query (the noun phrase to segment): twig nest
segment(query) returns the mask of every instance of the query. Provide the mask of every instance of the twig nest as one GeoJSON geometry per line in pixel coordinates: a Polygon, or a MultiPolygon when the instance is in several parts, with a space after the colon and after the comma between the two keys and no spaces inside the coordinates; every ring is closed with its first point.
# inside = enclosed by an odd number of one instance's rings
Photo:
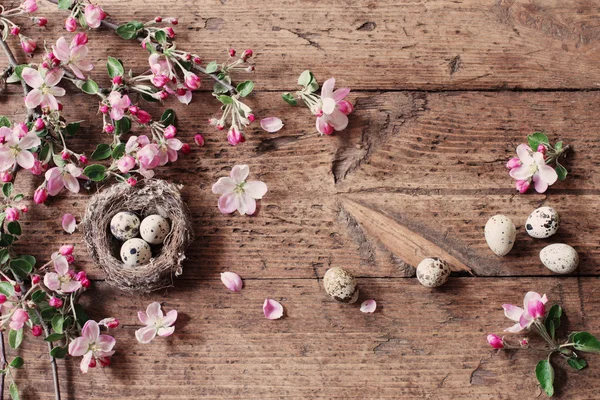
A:
{"type": "Polygon", "coordinates": [[[573,272],[577,269],[579,262],[578,254],[574,248],[566,244],[556,243],[547,246],[540,251],[540,258],[545,267],[558,274],[567,274],[573,272]]]}
{"type": "Polygon", "coordinates": [[[339,267],[335,267],[327,270],[324,277],[324,288],[327,294],[337,301],[344,303],[353,303],[357,301],[359,294],[358,284],[354,276],[348,271],[339,267]]]}
{"type": "Polygon", "coordinates": [[[516,237],[516,228],[511,219],[504,215],[498,215],[492,216],[485,225],[485,238],[488,245],[495,254],[499,256],[504,256],[510,252],[514,245],[516,237]]]}
{"type": "Polygon", "coordinates": [[[443,260],[435,258],[426,258],[419,263],[416,273],[418,281],[425,287],[438,287],[442,285],[447,281],[451,271],[449,265],[443,260]]]}
{"type": "Polygon", "coordinates": [[[558,213],[551,207],[540,207],[532,212],[527,219],[525,226],[527,233],[534,238],[547,238],[555,234],[558,230],[560,221],[558,213]]]}
{"type": "MultiPolygon", "coordinates": [[[[120,289],[131,292],[149,292],[173,285],[173,277],[182,274],[182,263],[185,258],[184,252],[194,237],[189,210],[181,198],[178,186],[162,180],[147,180],[139,182],[135,187],[125,183],[114,185],[92,197],[87,207],[83,223],[84,239],[94,261],[100,265],[107,275],[107,282],[120,289]],[[157,216],[166,220],[169,227],[160,244],[150,246],[141,239],[137,238],[124,242],[120,241],[114,236],[111,222],[115,216],[123,211],[130,213],[142,220],[149,216],[157,216]],[[122,251],[129,252],[126,263],[121,259],[122,251]],[[130,255],[134,260],[140,262],[130,263],[130,255]],[[136,255],[130,252],[135,249],[136,255]]],[[[151,226],[160,219],[155,218],[147,226],[151,226]]],[[[164,228],[164,222],[157,224],[164,228]]]]}

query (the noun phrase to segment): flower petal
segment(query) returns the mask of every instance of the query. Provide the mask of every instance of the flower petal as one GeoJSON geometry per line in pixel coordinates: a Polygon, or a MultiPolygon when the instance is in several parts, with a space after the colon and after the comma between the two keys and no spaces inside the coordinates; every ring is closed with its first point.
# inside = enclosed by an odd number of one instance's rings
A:
{"type": "Polygon", "coordinates": [[[74,292],[80,288],[81,288],[81,284],[79,281],[75,280],[71,280],[69,281],[61,284],[60,289],[62,292],[66,293],[70,293],[74,292]]]}
{"type": "Polygon", "coordinates": [[[34,132],[26,134],[23,138],[20,139],[19,144],[19,148],[22,149],[30,149],[38,146],[42,143],[40,139],[34,132]]]}
{"type": "Polygon", "coordinates": [[[539,301],[540,301],[542,297],[539,293],[531,291],[528,291],[524,297],[524,309],[527,310],[530,302],[539,301]]]}
{"type": "Polygon", "coordinates": [[[69,60],[70,56],[70,49],[69,45],[64,37],[60,37],[56,42],[56,46],[52,46],[52,49],[55,56],[60,60],[65,62],[69,60]]]}
{"type": "Polygon", "coordinates": [[[333,126],[336,131],[340,131],[346,128],[348,124],[348,117],[338,109],[336,109],[326,118],[326,122],[333,126]]]}
{"type": "Polygon", "coordinates": [[[557,181],[558,177],[557,173],[555,169],[548,165],[542,164],[544,165],[538,165],[538,173],[541,179],[549,185],[553,184],[557,181]]]}
{"type": "Polygon", "coordinates": [[[68,213],[62,216],[62,226],[65,231],[66,232],[71,234],[75,231],[76,227],[76,222],[75,218],[72,214],[68,213]]]}
{"type": "Polygon", "coordinates": [[[324,97],[322,100],[322,110],[324,114],[331,114],[335,110],[336,104],[335,100],[331,97],[324,97]]]}
{"type": "Polygon", "coordinates": [[[82,372],[83,373],[87,373],[89,369],[89,365],[91,361],[93,354],[91,351],[88,351],[83,357],[80,364],[80,369],[82,372]]]}
{"type": "Polygon", "coordinates": [[[63,77],[65,71],[61,68],[53,68],[47,72],[44,78],[46,85],[52,87],[59,83],[63,77]]]}
{"type": "Polygon", "coordinates": [[[53,272],[49,272],[45,274],[44,279],[44,285],[49,289],[53,291],[57,291],[60,287],[59,275],[53,272]]]}
{"type": "Polygon", "coordinates": [[[280,119],[276,117],[266,117],[268,118],[261,119],[260,124],[261,128],[266,131],[272,133],[279,131],[283,126],[284,125],[280,119]]]}
{"type": "Polygon", "coordinates": [[[249,174],[249,166],[247,165],[237,165],[235,166],[234,166],[230,174],[230,176],[233,181],[236,185],[241,183],[244,182],[249,174]]]}
{"type": "Polygon", "coordinates": [[[174,332],[175,328],[175,327],[162,327],[158,329],[157,334],[162,337],[170,336],[174,332]]]}
{"type": "Polygon", "coordinates": [[[73,175],[69,174],[64,174],[63,179],[64,186],[70,191],[73,193],[78,193],[80,189],[80,185],[78,180],[73,175]]]}
{"type": "Polygon", "coordinates": [[[35,108],[40,105],[40,104],[42,100],[42,92],[38,89],[36,88],[29,92],[25,99],[25,104],[27,108],[31,109],[35,108]]]}
{"type": "Polygon", "coordinates": [[[82,337],[79,337],[69,343],[68,351],[71,356],[82,356],[88,351],[89,343],[86,339],[82,337]]]}
{"type": "Polygon", "coordinates": [[[534,162],[532,155],[531,156],[532,151],[530,147],[526,144],[521,144],[516,148],[516,152],[519,158],[523,164],[530,164],[534,162]]]}
{"type": "Polygon", "coordinates": [[[334,85],[335,87],[335,78],[330,78],[323,83],[321,93],[321,97],[323,98],[327,98],[332,96],[334,85]]]}
{"type": "Polygon", "coordinates": [[[99,337],[97,341],[96,340],[96,344],[100,346],[100,351],[105,352],[110,352],[116,344],[116,340],[112,336],[104,334],[100,335],[99,336],[99,337]]]}
{"type": "Polygon", "coordinates": [[[520,318],[524,311],[522,308],[515,306],[511,304],[505,304],[501,307],[503,307],[504,311],[506,317],[513,321],[518,322],[520,318]]]}
{"type": "Polygon", "coordinates": [[[233,272],[225,272],[220,274],[222,283],[231,291],[236,292],[240,292],[243,286],[242,278],[237,274],[233,272]]]}
{"type": "Polygon", "coordinates": [[[162,326],[164,327],[168,327],[174,324],[178,316],[178,314],[176,310],[170,310],[163,319],[162,322],[162,326]]]}
{"type": "Polygon", "coordinates": [[[136,330],[135,334],[138,341],[139,342],[143,344],[149,343],[156,335],[156,330],[154,326],[149,326],[136,330]]]}
{"type": "Polygon", "coordinates": [[[504,330],[506,332],[513,333],[517,333],[522,331],[523,329],[520,325],[520,324],[518,321],[517,323],[510,327],[504,330]]]}
{"type": "Polygon", "coordinates": [[[54,267],[59,276],[63,276],[67,274],[69,268],[68,266],[68,262],[65,256],[61,255],[57,255],[53,260],[54,267]]]}
{"type": "Polygon", "coordinates": [[[96,321],[92,320],[88,320],[84,325],[81,332],[83,338],[87,339],[87,341],[91,343],[95,343],[97,340],[99,336],[100,332],[99,326],[96,321]]]}
{"type": "Polygon", "coordinates": [[[376,309],[376,301],[371,299],[365,301],[361,304],[360,311],[364,313],[373,313],[376,309]]]}
{"type": "Polygon", "coordinates": [[[274,300],[266,298],[263,307],[263,311],[266,318],[272,320],[281,318],[283,314],[283,309],[282,305],[278,302],[274,300]]]}
{"type": "Polygon", "coordinates": [[[519,325],[523,328],[529,327],[529,326],[534,320],[534,319],[528,312],[524,312],[521,316],[520,320],[519,321],[519,325]]]}
{"type": "Polygon", "coordinates": [[[344,99],[350,92],[351,91],[350,88],[339,88],[332,93],[332,97],[335,101],[337,103],[344,99]]]}
{"type": "Polygon", "coordinates": [[[232,213],[238,209],[239,209],[241,201],[241,197],[238,193],[230,192],[232,193],[225,194],[220,197],[218,201],[218,207],[220,211],[224,214],[228,214],[232,213]]]}
{"type": "Polygon", "coordinates": [[[224,194],[231,193],[235,189],[236,185],[231,178],[227,177],[221,177],[212,187],[212,189],[213,193],[218,194],[224,194]]]}
{"type": "Polygon", "coordinates": [[[146,313],[150,321],[154,322],[158,319],[163,317],[163,312],[162,312],[160,303],[156,302],[153,302],[147,306],[146,313]]]}
{"type": "Polygon", "coordinates": [[[510,170],[509,174],[513,179],[520,180],[526,180],[532,176],[534,171],[531,166],[530,164],[524,164],[519,167],[510,170]]]}
{"type": "Polygon", "coordinates": [[[268,189],[266,184],[261,181],[248,181],[244,186],[244,190],[246,194],[248,194],[255,199],[261,199],[266,194],[268,189]]]}
{"type": "Polygon", "coordinates": [[[256,201],[252,196],[247,193],[245,193],[240,196],[239,197],[240,203],[238,208],[238,212],[242,215],[252,215],[255,213],[256,209],[256,201]]]}
{"type": "Polygon", "coordinates": [[[36,89],[40,87],[45,82],[38,71],[29,67],[25,67],[22,71],[21,75],[23,79],[32,89],[36,89]]]}
{"type": "Polygon", "coordinates": [[[32,153],[26,150],[21,150],[17,155],[16,160],[19,165],[23,168],[25,169],[29,169],[33,167],[35,162],[35,159],[32,153]]]}
{"type": "Polygon", "coordinates": [[[548,188],[548,183],[541,179],[538,173],[537,173],[533,175],[532,179],[534,183],[534,187],[537,193],[544,193],[548,188]]]}

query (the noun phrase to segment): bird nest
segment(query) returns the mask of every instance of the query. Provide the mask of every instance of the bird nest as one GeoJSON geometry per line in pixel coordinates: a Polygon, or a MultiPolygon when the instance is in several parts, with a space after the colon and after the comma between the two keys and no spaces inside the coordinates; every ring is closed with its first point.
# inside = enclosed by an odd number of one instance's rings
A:
{"type": "Polygon", "coordinates": [[[83,223],[84,239],[94,261],[100,265],[107,275],[107,280],[111,285],[128,292],[149,292],[173,285],[174,276],[182,275],[182,262],[186,258],[184,252],[194,237],[189,210],[181,197],[177,186],[162,180],[145,180],[134,186],[124,183],[113,185],[108,189],[93,196],[87,207],[83,223]],[[110,221],[119,211],[132,211],[142,219],[148,215],[157,214],[170,220],[171,230],[161,246],[153,247],[153,258],[146,264],[133,267],[125,265],[119,257],[121,244],[111,233],[110,221]]]}

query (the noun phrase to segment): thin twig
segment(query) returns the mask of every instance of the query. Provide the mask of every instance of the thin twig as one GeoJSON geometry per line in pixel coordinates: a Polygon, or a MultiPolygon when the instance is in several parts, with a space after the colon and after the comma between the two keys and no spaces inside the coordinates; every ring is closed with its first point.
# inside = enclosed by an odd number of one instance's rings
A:
{"type": "MultiPolygon", "coordinates": [[[[0,368],[3,369],[5,368],[7,364],[5,348],[4,343],[4,336],[2,331],[0,331],[0,368]]],[[[0,400],[4,400],[4,389],[5,377],[5,373],[2,373],[0,379],[0,400]]]]}
{"type": "MultiPolygon", "coordinates": [[[[8,45],[5,41],[0,38],[0,46],[3,50],[14,72],[15,68],[19,65],[8,45]]],[[[27,96],[30,90],[29,88],[23,79],[21,79],[21,83],[23,90],[24,95],[27,96]]],[[[28,120],[32,121],[35,115],[34,109],[27,108],[27,112],[28,120]]]]}
{"type": "MultiPolygon", "coordinates": [[[[55,358],[50,354],[54,348],[52,342],[47,342],[48,349],[50,357],[50,361],[52,369],[53,379],[54,383],[55,397],[56,400],[61,400],[61,397],[59,384],[58,369],[55,358]]],[[[50,335],[47,325],[43,320],[40,312],[38,308],[34,308],[36,315],[39,320],[44,331],[46,338],[50,335]]]]}

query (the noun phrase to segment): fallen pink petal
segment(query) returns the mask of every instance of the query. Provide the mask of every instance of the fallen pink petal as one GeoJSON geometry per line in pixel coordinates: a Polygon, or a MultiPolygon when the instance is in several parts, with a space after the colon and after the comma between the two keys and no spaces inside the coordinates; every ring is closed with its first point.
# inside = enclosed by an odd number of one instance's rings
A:
{"type": "Polygon", "coordinates": [[[274,300],[266,298],[263,307],[263,311],[266,318],[271,320],[280,319],[283,315],[283,306],[278,302],[274,300]]]}
{"type": "Polygon", "coordinates": [[[376,309],[377,305],[375,300],[370,299],[365,301],[361,304],[360,311],[364,313],[373,313],[376,309]]]}
{"type": "Polygon", "coordinates": [[[242,278],[237,274],[232,272],[225,272],[221,274],[221,280],[226,287],[231,291],[236,292],[240,292],[243,286],[242,278]]]}
{"type": "Polygon", "coordinates": [[[75,231],[76,227],[77,226],[75,217],[71,214],[67,213],[68,214],[63,215],[62,222],[62,227],[64,231],[70,234],[71,234],[75,231]]]}
{"type": "Polygon", "coordinates": [[[280,119],[276,117],[266,117],[268,118],[261,119],[260,124],[263,130],[272,133],[279,131],[283,126],[284,125],[280,119]]]}

